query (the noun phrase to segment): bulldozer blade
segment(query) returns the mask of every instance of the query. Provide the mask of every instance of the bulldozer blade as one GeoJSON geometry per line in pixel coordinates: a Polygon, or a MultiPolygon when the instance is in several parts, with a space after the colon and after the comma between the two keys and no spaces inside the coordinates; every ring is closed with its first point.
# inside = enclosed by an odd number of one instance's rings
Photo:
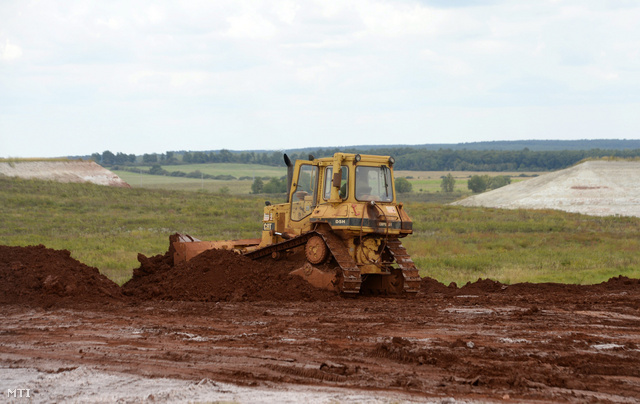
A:
{"type": "Polygon", "coordinates": [[[301,277],[310,284],[315,287],[321,289],[325,289],[335,291],[339,291],[339,288],[337,284],[337,276],[335,272],[329,272],[323,271],[313,266],[308,262],[301,267],[290,272],[291,275],[296,275],[301,277]]]}
{"type": "Polygon", "coordinates": [[[174,266],[179,263],[188,261],[203,252],[212,249],[226,249],[233,250],[239,253],[244,253],[246,250],[256,246],[260,243],[260,239],[246,239],[236,240],[214,241],[202,241],[188,235],[178,234],[170,236],[170,241],[173,253],[174,266]]]}

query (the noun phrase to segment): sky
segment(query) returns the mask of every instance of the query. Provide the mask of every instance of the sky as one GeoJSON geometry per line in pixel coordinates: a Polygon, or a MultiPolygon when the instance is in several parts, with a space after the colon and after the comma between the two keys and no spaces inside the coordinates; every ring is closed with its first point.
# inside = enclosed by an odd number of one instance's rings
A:
{"type": "Polygon", "coordinates": [[[490,0],[395,0],[322,0],[110,1],[0,0],[0,157],[54,157],[108,151],[138,154],[185,150],[283,150],[306,147],[336,147],[352,145],[454,143],[500,140],[551,139],[639,139],[640,133],[640,7],[639,1],[551,0],[512,1],[490,0]]]}

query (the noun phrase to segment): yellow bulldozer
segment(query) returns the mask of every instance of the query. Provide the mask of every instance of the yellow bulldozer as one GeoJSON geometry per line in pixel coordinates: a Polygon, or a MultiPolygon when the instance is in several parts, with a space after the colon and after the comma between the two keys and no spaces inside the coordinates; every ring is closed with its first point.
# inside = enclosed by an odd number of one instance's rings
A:
{"type": "Polygon", "coordinates": [[[284,160],[287,167],[287,179],[288,191],[286,203],[278,204],[264,203],[262,238],[256,239],[213,241],[202,241],[187,235],[175,235],[171,240],[174,253],[174,264],[188,260],[208,249],[232,249],[252,259],[284,259],[303,250],[306,262],[291,273],[301,276],[316,287],[334,290],[346,294],[415,294],[421,285],[418,270],[399,239],[412,233],[412,221],[396,198],[393,172],[394,158],[383,156],[337,153],[330,157],[317,159],[310,155],[308,160],[296,160],[294,165],[285,153],[284,160]]]}

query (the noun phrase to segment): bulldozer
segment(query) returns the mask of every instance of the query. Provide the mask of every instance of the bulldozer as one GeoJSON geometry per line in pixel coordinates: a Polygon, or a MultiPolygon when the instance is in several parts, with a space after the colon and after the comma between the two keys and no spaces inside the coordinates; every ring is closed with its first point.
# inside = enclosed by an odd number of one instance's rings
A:
{"type": "Polygon", "coordinates": [[[296,251],[304,251],[305,263],[290,273],[302,277],[314,286],[339,292],[346,295],[364,294],[409,295],[417,293],[421,280],[416,267],[400,240],[412,233],[412,222],[401,203],[396,202],[393,171],[394,157],[343,153],[335,153],[333,157],[315,158],[310,155],[307,160],[297,159],[294,164],[285,153],[284,160],[287,167],[287,197],[285,203],[273,204],[267,201],[264,207],[261,238],[253,239],[214,241],[202,241],[187,235],[176,234],[170,241],[174,252],[174,264],[186,261],[208,249],[231,249],[254,260],[267,259],[285,260],[296,251]]]}

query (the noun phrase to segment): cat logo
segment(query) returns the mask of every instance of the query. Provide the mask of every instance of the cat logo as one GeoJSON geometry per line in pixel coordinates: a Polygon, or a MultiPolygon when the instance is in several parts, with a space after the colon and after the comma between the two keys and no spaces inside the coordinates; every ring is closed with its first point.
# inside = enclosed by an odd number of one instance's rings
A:
{"type": "Polygon", "coordinates": [[[273,229],[274,223],[263,223],[263,230],[265,231],[269,231],[273,229]]]}

